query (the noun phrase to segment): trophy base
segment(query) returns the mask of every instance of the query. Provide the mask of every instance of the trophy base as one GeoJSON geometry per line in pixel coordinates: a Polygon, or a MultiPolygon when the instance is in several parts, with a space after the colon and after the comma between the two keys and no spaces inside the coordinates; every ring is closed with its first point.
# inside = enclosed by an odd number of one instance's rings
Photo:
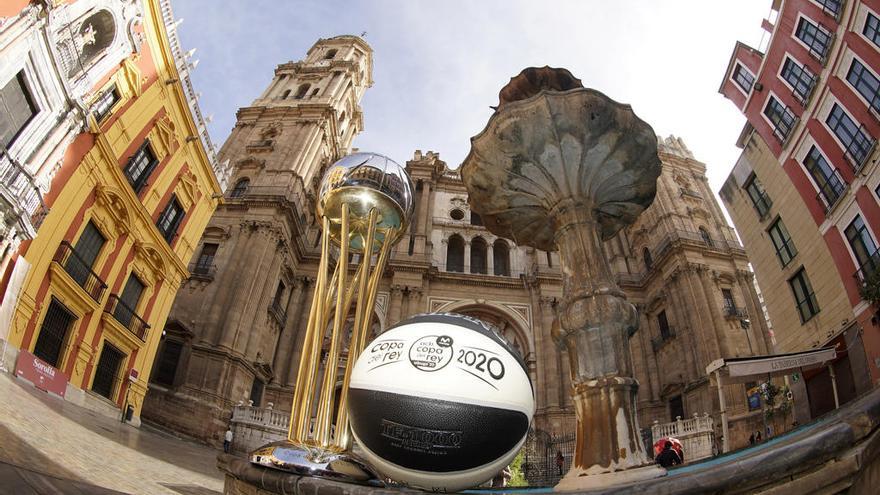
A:
{"type": "Polygon", "coordinates": [[[349,483],[374,486],[384,486],[382,479],[367,463],[351,453],[326,450],[321,448],[292,442],[288,440],[282,440],[265,445],[249,454],[250,463],[303,476],[310,476],[349,483]]]}

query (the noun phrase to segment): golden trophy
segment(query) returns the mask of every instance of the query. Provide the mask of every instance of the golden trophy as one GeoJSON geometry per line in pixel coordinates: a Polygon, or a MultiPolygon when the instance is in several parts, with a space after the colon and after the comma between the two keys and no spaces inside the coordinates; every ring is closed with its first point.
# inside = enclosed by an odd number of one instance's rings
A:
{"type": "Polygon", "coordinates": [[[378,285],[392,248],[405,230],[413,212],[412,183],[405,169],[385,156],[372,153],[354,153],[336,162],[325,173],[320,188],[317,212],[322,225],[321,255],[292,403],[288,438],[259,448],[249,455],[252,463],[293,473],[359,483],[372,483],[377,477],[370,467],[350,453],[351,439],[346,402],[352,367],[365,345],[372,319],[378,285]],[[349,343],[347,357],[342,357],[345,340],[349,343]],[[336,398],[337,382],[342,385],[336,398]]]}

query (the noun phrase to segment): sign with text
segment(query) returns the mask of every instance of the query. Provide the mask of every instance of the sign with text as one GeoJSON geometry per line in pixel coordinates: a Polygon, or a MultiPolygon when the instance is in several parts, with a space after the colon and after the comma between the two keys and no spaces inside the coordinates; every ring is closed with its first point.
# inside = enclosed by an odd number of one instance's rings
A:
{"type": "Polygon", "coordinates": [[[772,374],[798,368],[816,366],[833,360],[837,354],[833,347],[810,352],[806,352],[788,355],[784,355],[736,361],[726,363],[731,377],[755,375],[772,374]]]}
{"type": "Polygon", "coordinates": [[[67,376],[59,370],[25,350],[21,350],[17,359],[15,372],[16,376],[30,381],[38,388],[45,391],[54,393],[62,397],[66,394],[67,376]]]}

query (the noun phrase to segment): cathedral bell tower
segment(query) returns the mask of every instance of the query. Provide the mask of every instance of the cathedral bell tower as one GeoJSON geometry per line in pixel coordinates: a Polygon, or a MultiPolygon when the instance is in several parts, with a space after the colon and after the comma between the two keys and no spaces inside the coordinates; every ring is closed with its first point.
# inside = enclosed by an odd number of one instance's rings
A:
{"type": "MultiPolygon", "coordinates": [[[[308,52],[304,60],[281,64],[275,70],[273,80],[252,105],[238,110],[236,126],[220,152],[221,159],[230,159],[235,167],[237,176],[245,176],[250,162],[255,161],[270,175],[281,172],[292,172],[301,178],[307,187],[320,179],[320,173],[324,167],[350,152],[353,139],[363,128],[363,114],[359,102],[372,83],[372,49],[358,36],[340,36],[317,41],[308,52]]],[[[273,177],[273,184],[277,184],[278,177],[273,177]]]]}
{"type": "Polygon", "coordinates": [[[356,36],[340,36],[315,42],[304,60],[278,65],[271,83],[251,105],[238,110],[236,123],[218,156],[232,165],[231,185],[210,221],[189,265],[191,275],[177,295],[164,330],[166,336],[158,353],[150,390],[145,403],[145,418],[203,440],[220,440],[233,405],[250,401],[257,407],[273,402],[277,409],[289,409],[318,264],[317,231],[314,221],[317,186],[325,168],[351,151],[352,140],[364,128],[360,101],[372,81],[372,48],[356,36]]]}

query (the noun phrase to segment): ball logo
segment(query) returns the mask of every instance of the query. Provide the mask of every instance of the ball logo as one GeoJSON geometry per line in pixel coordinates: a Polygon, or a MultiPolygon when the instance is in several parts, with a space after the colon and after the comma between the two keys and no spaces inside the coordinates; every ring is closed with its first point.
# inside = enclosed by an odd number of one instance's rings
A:
{"type": "Polygon", "coordinates": [[[400,361],[404,355],[405,341],[399,339],[375,340],[369,348],[369,358],[367,363],[370,367],[368,371],[371,371],[375,369],[386,365],[393,364],[400,361]]]}
{"type": "Polygon", "coordinates": [[[422,371],[430,372],[437,371],[443,368],[452,360],[454,351],[452,346],[453,340],[451,337],[444,335],[440,336],[432,335],[423,337],[418,340],[410,347],[409,354],[409,360],[414,367],[422,371]]]}

